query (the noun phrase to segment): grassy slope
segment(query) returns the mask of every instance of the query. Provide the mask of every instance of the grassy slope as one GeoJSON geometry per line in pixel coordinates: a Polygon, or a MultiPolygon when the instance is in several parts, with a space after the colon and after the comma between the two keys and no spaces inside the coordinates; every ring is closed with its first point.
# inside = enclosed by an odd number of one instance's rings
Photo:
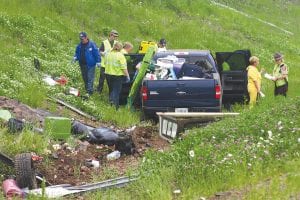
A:
{"type": "MultiPolygon", "coordinates": [[[[156,0],[152,1],[61,1],[57,0],[49,1],[30,0],[26,1],[17,1],[2,0],[0,4],[0,40],[3,45],[0,46],[0,73],[0,94],[16,98],[33,106],[41,106],[46,94],[55,94],[62,89],[49,89],[41,84],[40,73],[35,70],[32,63],[34,57],[40,58],[42,66],[42,72],[54,75],[67,74],[73,87],[82,87],[80,75],[77,65],[70,65],[75,46],[78,42],[78,32],[82,30],[87,31],[92,39],[98,44],[104,39],[110,29],[115,27],[120,33],[122,41],[130,40],[137,47],[140,40],[157,40],[161,37],[165,37],[170,48],[189,48],[210,49],[214,52],[248,48],[261,59],[261,65],[269,71],[273,68],[272,55],[275,51],[282,51],[290,68],[290,88],[289,95],[293,97],[299,95],[297,87],[300,81],[297,77],[300,72],[297,64],[300,60],[300,51],[297,45],[300,30],[298,25],[300,5],[297,1],[275,1],[270,0],[240,1],[218,1],[263,20],[268,21],[294,33],[292,36],[280,31],[253,18],[249,19],[243,15],[215,5],[209,1],[156,0]]],[[[166,199],[175,198],[171,192],[179,187],[183,192],[181,198],[188,199],[196,198],[202,195],[207,195],[236,186],[245,184],[245,180],[255,181],[263,176],[262,172],[267,176],[279,170],[281,166],[275,167],[273,172],[269,167],[274,163],[270,162],[275,156],[278,150],[271,148],[272,152],[266,163],[254,162],[253,172],[255,176],[249,176],[244,173],[248,161],[243,159],[243,165],[237,171],[235,176],[225,168],[221,168],[220,175],[213,173],[200,162],[192,162],[187,156],[189,150],[194,149],[197,157],[205,160],[204,164],[211,164],[210,155],[213,151],[217,151],[211,138],[214,134],[218,140],[226,138],[224,134],[234,130],[242,134],[242,138],[251,135],[251,142],[258,144],[259,137],[267,138],[266,133],[259,135],[260,128],[266,131],[270,129],[274,132],[279,133],[276,129],[277,119],[270,119],[270,127],[259,122],[267,121],[270,116],[282,115],[281,111],[287,106],[291,106],[284,119],[280,119],[286,124],[290,121],[295,121],[285,131],[288,137],[283,139],[287,149],[288,156],[283,156],[282,160],[294,159],[295,155],[289,155],[300,148],[292,142],[299,136],[299,131],[294,135],[290,136],[287,131],[299,126],[299,119],[292,119],[295,114],[293,110],[300,111],[292,105],[297,104],[299,109],[299,101],[290,99],[283,105],[278,105],[272,97],[273,84],[264,80],[263,88],[268,98],[262,101],[261,105],[250,112],[245,112],[239,119],[241,124],[236,130],[234,121],[221,122],[217,127],[200,130],[195,130],[193,135],[175,146],[173,153],[166,155],[149,154],[148,158],[157,160],[150,166],[145,165],[148,170],[154,170],[153,176],[142,180],[143,187],[135,186],[122,192],[124,199],[132,197],[131,191],[138,189],[142,192],[136,197],[151,199],[166,199]],[[249,125],[247,121],[255,120],[256,126],[248,129],[249,125]],[[201,140],[207,141],[209,146],[202,146],[201,140]],[[269,112],[269,105],[276,109],[269,112]],[[226,185],[220,184],[225,180],[226,185]],[[266,167],[265,171],[261,170],[266,167]]],[[[96,113],[104,120],[124,126],[134,124],[137,120],[137,115],[127,113],[125,109],[121,109],[121,114],[116,114],[111,108],[107,107],[105,95],[95,95],[90,102],[82,102],[69,96],[67,100],[77,105],[89,113],[96,113]]],[[[245,147],[229,143],[219,147],[226,149],[215,156],[217,161],[230,153],[235,156],[239,154],[247,156],[249,154],[242,154],[240,147],[245,147]]],[[[122,194],[109,191],[106,195],[107,199],[122,194]]],[[[234,133],[230,141],[234,141],[239,138],[239,134],[234,133]]],[[[275,147],[282,148],[282,144],[275,147]]],[[[257,152],[262,156],[263,152],[257,152]]]]}

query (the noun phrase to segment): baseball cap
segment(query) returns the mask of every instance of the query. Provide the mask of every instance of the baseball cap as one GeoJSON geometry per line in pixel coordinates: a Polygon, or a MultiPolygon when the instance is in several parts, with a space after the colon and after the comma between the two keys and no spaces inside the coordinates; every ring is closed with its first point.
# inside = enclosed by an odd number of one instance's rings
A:
{"type": "Polygon", "coordinates": [[[275,60],[279,60],[283,58],[283,55],[281,53],[277,52],[276,52],[273,57],[274,57],[275,60]]]}
{"type": "Polygon", "coordinates": [[[117,37],[119,36],[119,35],[118,31],[114,30],[113,30],[109,33],[112,34],[117,37]]]}
{"type": "Polygon", "coordinates": [[[79,36],[80,38],[84,38],[87,37],[87,33],[85,32],[80,32],[79,36]]]}
{"type": "Polygon", "coordinates": [[[166,41],[163,37],[162,39],[160,39],[159,43],[161,44],[166,45],[167,42],[166,41]]]}

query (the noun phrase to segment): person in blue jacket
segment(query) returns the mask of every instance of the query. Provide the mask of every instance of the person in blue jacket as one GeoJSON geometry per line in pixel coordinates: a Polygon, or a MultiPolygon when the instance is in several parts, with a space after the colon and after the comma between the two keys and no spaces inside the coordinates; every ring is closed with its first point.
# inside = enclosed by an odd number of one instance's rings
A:
{"type": "Polygon", "coordinates": [[[96,64],[99,68],[100,66],[101,58],[99,52],[99,51],[95,43],[89,39],[86,32],[81,32],[79,35],[81,42],[77,45],[74,57],[73,62],[79,61],[79,65],[81,70],[82,77],[85,85],[85,88],[89,96],[93,94],[93,86],[95,75],[95,68],[96,64]]]}

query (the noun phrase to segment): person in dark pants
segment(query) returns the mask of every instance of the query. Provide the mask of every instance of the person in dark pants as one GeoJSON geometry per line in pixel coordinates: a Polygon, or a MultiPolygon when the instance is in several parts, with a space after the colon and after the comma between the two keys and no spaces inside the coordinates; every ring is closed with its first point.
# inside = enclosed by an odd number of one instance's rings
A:
{"type": "Polygon", "coordinates": [[[105,69],[104,56],[109,52],[110,52],[114,45],[117,41],[116,39],[117,39],[119,35],[117,31],[116,30],[112,30],[109,35],[108,39],[104,40],[101,44],[100,48],[99,49],[101,56],[102,60],[100,70],[99,84],[98,85],[97,90],[100,94],[102,92],[105,79],[105,69]]]}
{"type": "Polygon", "coordinates": [[[122,50],[122,45],[120,42],[116,42],[111,52],[107,53],[104,60],[105,60],[105,72],[108,85],[109,89],[109,99],[110,103],[115,105],[117,111],[119,108],[119,97],[122,87],[122,85],[124,81],[124,75],[126,78],[126,82],[130,82],[130,79],[127,68],[127,64],[126,59],[123,53],[119,52],[122,50]]]}
{"type": "Polygon", "coordinates": [[[288,86],[288,66],[284,63],[282,54],[280,53],[275,53],[274,56],[275,63],[276,63],[273,70],[273,75],[274,79],[273,80],[275,84],[275,88],[274,93],[275,96],[282,95],[286,97],[287,96],[288,86]]]}
{"type": "Polygon", "coordinates": [[[87,92],[89,96],[93,94],[93,85],[95,74],[95,67],[96,65],[100,67],[101,58],[100,57],[99,51],[95,43],[88,38],[87,33],[83,32],[82,31],[79,35],[81,42],[77,45],[74,57],[73,62],[79,61],[79,65],[81,70],[81,74],[84,82],[86,92],[87,92]]]}

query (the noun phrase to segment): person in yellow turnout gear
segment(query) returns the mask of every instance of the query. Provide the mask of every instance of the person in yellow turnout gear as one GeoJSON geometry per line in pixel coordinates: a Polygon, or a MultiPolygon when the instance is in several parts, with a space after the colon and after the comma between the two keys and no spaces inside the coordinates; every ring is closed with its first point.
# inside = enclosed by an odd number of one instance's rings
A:
{"type": "Polygon", "coordinates": [[[116,30],[112,30],[109,35],[108,39],[107,39],[102,42],[100,47],[99,50],[101,57],[101,61],[100,74],[99,83],[97,89],[97,90],[100,94],[102,92],[105,79],[105,65],[104,58],[107,53],[111,51],[114,45],[117,41],[119,34],[116,30]]]}
{"type": "Polygon", "coordinates": [[[286,97],[288,89],[288,67],[284,62],[283,57],[281,53],[275,53],[273,57],[276,64],[275,65],[273,71],[273,75],[274,79],[273,80],[275,84],[275,88],[274,93],[275,96],[280,95],[282,95],[286,97]]]}
{"type": "Polygon", "coordinates": [[[259,60],[258,57],[254,56],[251,56],[249,60],[250,65],[247,68],[248,83],[247,87],[250,98],[249,104],[251,109],[256,103],[258,94],[260,92],[261,88],[261,75],[257,68],[259,64],[259,60]]]}
{"type": "Polygon", "coordinates": [[[127,64],[126,59],[123,53],[121,53],[122,45],[120,42],[116,42],[111,52],[107,53],[105,56],[105,74],[109,89],[109,99],[110,103],[115,105],[117,111],[119,108],[119,97],[124,79],[126,79],[125,82],[130,82],[130,79],[129,74],[127,68],[127,64]]]}

